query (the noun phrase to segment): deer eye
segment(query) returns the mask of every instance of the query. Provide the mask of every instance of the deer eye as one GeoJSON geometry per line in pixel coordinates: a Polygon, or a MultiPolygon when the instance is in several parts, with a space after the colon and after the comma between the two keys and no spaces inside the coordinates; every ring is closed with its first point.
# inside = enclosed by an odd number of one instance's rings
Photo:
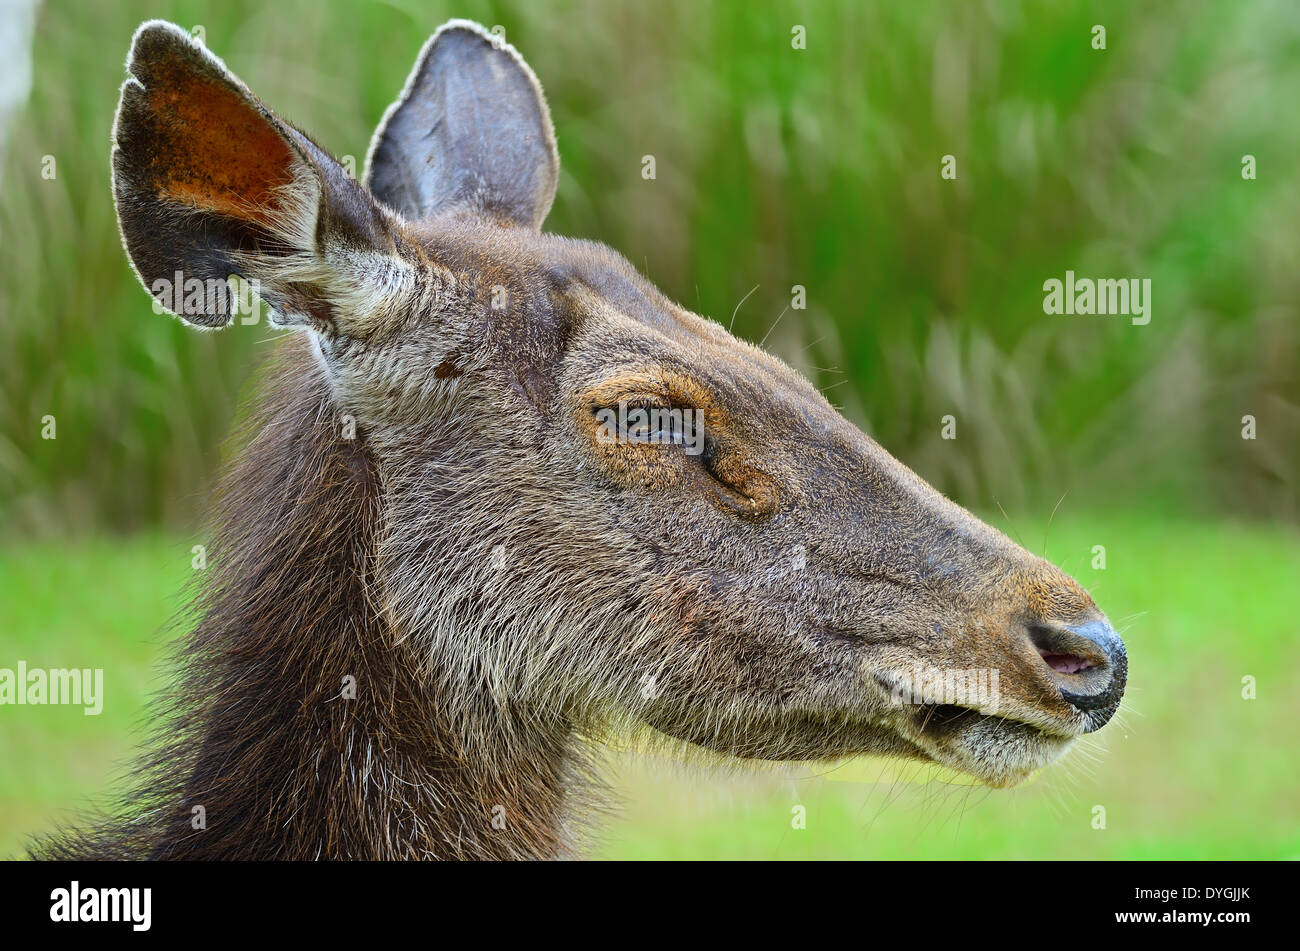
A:
{"type": "Polygon", "coordinates": [[[664,407],[650,407],[638,416],[634,424],[630,423],[628,429],[629,440],[660,445],[678,445],[689,450],[695,448],[698,452],[702,451],[702,446],[698,446],[696,437],[697,427],[688,410],[684,416],[682,411],[664,407]]]}
{"type": "Polygon", "coordinates": [[[626,397],[615,403],[602,401],[589,403],[594,441],[604,450],[604,458],[627,479],[651,488],[664,488],[685,479],[711,496],[721,507],[743,517],[765,517],[776,512],[778,498],[774,480],[747,461],[734,445],[729,449],[725,431],[710,432],[704,411],[673,405],[662,397],[651,396],[640,398],[626,397]]]}
{"type": "Polygon", "coordinates": [[[631,403],[624,401],[615,406],[603,406],[592,409],[598,424],[597,438],[604,443],[621,443],[652,446],[677,446],[688,455],[701,456],[706,450],[703,415],[700,410],[652,402],[631,403]]]}

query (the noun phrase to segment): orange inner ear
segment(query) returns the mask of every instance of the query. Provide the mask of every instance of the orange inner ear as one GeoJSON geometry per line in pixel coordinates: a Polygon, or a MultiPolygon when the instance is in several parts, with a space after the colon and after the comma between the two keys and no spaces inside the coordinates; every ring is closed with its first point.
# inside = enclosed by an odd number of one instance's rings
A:
{"type": "Polygon", "coordinates": [[[171,63],[159,68],[149,91],[149,106],[158,120],[159,145],[151,164],[160,195],[202,209],[268,225],[283,197],[276,190],[294,182],[293,166],[300,160],[273,125],[252,102],[220,80],[171,63]]]}

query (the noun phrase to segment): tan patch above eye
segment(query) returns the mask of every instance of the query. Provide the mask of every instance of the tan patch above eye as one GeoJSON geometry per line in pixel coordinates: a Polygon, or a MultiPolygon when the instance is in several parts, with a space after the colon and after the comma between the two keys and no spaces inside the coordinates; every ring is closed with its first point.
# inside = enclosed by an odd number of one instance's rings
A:
{"type": "Polygon", "coordinates": [[[652,371],[639,371],[620,374],[608,378],[583,393],[580,400],[588,407],[616,405],[622,399],[636,398],[668,405],[699,410],[712,418],[720,418],[720,408],[708,389],[695,380],[680,373],[656,373],[652,371]]]}
{"type": "Polygon", "coordinates": [[[293,168],[298,157],[278,132],[239,93],[220,80],[174,66],[161,66],[149,89],[149,106],[156,120],[157,147],[150,165],[160,196],[201,209],[266,224],[274,216],[284,188],[294,182],[293,168]]]}

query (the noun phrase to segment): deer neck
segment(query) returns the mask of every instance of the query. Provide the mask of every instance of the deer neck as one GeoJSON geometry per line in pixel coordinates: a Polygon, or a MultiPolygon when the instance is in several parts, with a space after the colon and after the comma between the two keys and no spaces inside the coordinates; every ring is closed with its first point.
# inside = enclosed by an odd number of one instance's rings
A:
{"type": "Polygon", "coordinates": [[[307,858],[542,858],[566,855],[565,792],[570,786],[572,730],[493,703],[429,672],[416,637],[406,637],[385,618],[374,550],[382,516],[379,477],[362,439],[341,439],[324,383],[293,349],[269,403],[272,409],[219,491],[218,522],[197,627],[183,649],[177,707],[183,735],[171,748],[191,751],[158,764],[188,777],[172,804],[171,828],[152,852],[158,857],[307,858]]]}

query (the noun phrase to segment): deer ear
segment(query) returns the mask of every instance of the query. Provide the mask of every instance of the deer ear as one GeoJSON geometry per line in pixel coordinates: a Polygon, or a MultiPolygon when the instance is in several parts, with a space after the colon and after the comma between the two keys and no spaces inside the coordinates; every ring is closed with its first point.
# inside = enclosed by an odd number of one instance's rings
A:
{"type": "Polygon", "coordinates": [[[383,269],[355,267],[358,256],[396,256],[396,237],[385,213],[330,155],[268,110],[218,59],[176,25],[153,20],[141,25],[133,40],[113,132],[113,189],[123,242],[144,286],[167,308],[190,324],[214,329],[231,323],[233,301],[228,279],[234,273],[251,282],[276,311],[276,324],[308,326],[322,332],[339,331],[340,321],[360,318],[357,308],[337,308],[339,295],[364,295],[366,275],[383,269]]]}
{"type": "Polygon", "coordinates": [[[365,181],[374,196],[411,220],[467,211],[538,231],[554,199],[558,178],[559,160],[549,111],[536,76],[514,49],[476,23],[453,19],[439,29],[423,49],[401,95],[382,119],[369,150],[365,181]]]}

